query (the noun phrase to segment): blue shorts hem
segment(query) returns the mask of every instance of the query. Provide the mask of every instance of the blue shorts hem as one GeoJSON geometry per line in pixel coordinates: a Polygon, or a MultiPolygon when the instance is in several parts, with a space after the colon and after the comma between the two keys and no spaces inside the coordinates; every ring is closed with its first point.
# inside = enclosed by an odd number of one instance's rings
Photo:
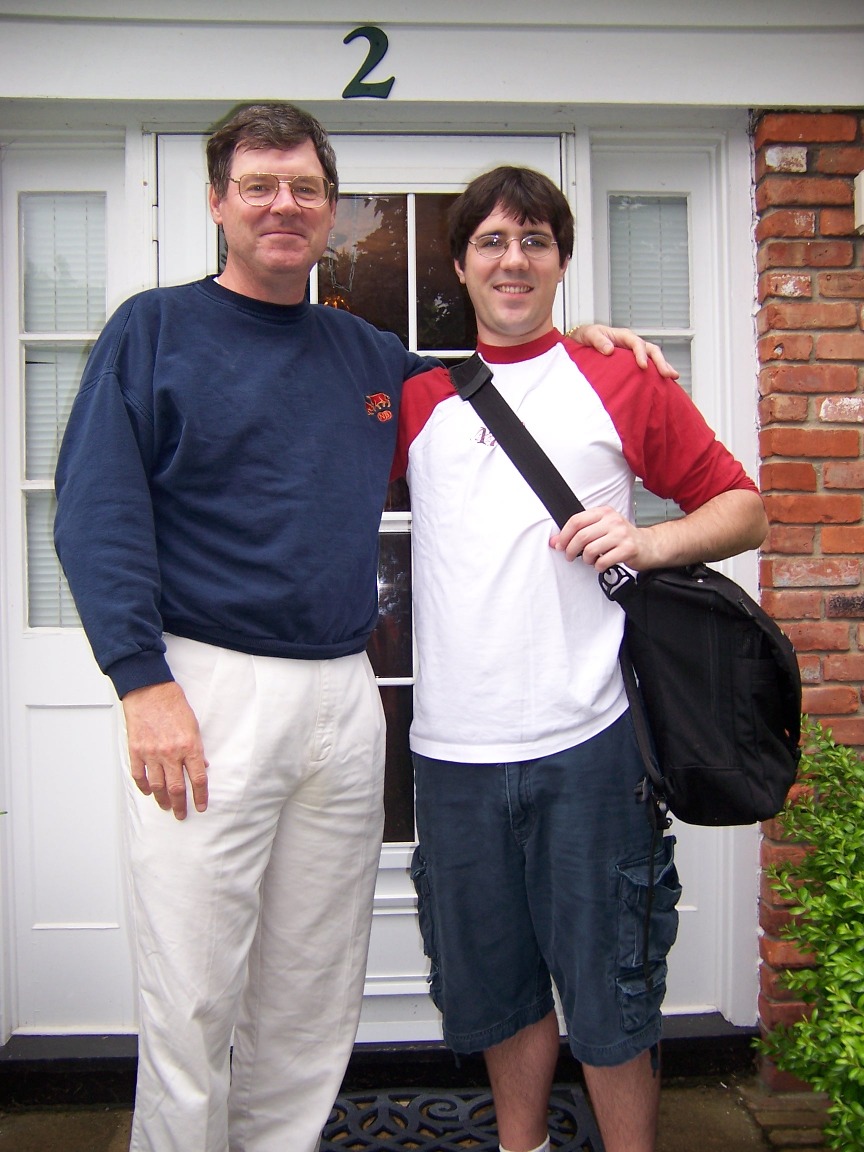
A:
{"type": "Polygon", "coordinates": [[[636,1033],[626,1037],[611,1045],[600,1046],[580,1043],[576,1038],[568,1037],[569,1046],[573,1055],[580,1063],[595,1067],[612,1067],[625,1064],[639,1056],[645,1051],[660,1043],[662,1024],[662,1018],[658,1017],[636,1033]]]}
{"type": "Polygon", "coordinates": [[[548,1015],[554,1008],[554,998],[550,992],[512,1014],[504,1020],[488,1028],[467,1033],[455,1033],[448,1030],[445,1023],[443,1033],[445,1042],[452,1051],[462,1054],[484,1051],[510,1038],[523,1029],[537,1023],[548,1015]]]}

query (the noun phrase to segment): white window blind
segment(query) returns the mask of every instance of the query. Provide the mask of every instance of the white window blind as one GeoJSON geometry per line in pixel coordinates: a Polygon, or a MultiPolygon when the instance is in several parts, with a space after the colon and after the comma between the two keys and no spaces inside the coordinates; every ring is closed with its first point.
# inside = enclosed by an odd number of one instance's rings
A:
{"type": "Polygon", "coordinates": [[[78,626],[79,620],[53,547],[54,504],[53,477],[58,450],[90,345],[106,320],[106,198],[103,192],[23,192],[19,198],[20,268],[24,358],[24,420],[28,619],[29,627],[78,626]]]}
{"type": "Polygon", "coordinates": [[[25,193],[20,198],[20,220],[22,251],[24,329],[28,332],[76,332],[99,330],[106,320],[105,194],[100,193],[25,193]]]}
{"type": "Polygon", "coordinates": [[[56,344],[28,343],[25,347],[25,426],[26,476],[27,480],[51,482],[56,463],[60,443],[91,345],[83,342],[71,343],[62,345],[56,344]]]}
{"type": "Polygon", "coordinates": [[[685,197],[631,196],[615,196],[609,202],[611,299],[613,324],[639,329],[688,328],[690,323],[689,248],[688,239],[687,201],[685,197]]]}
{"type": "MultiPolygon", "coordinates": [[[[648,336],[661,346],[666,357],[680,371],[679,384],[692,395],[691,351],[690,260],[687,198],[678,196],[610,195],[608,205],[609,233],[609,274],[611,317],[614,325],[633,328],[648,336]]],[[[681,513],[676,504],[646,491],[640,481],[635,490],[636,521],[643,526],[678,517],[681,513]]]]}
{"type": "Polygon", "coordinates": [[[31,490],[26,492],[26,528],[28,571],[28,626],[33,627],[78,627],[80,623],[68,585],[57,560],[53,545],[53,524],[56,507],[54,492],[47,490],[31,490]]]}

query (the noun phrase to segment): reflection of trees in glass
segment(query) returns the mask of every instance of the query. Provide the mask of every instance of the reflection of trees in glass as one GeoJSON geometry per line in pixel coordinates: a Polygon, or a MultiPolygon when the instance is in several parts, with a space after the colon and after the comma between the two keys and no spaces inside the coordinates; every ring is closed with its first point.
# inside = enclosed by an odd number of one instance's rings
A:
{"type": "Polygon", "coordinates": [[[410,498],[407,483],[403,477],[390,483],[387,494],[385,505],[385,511],[410,511],[410,498]]]}
{"type": "Polygon", "coordinates": [[[456,194],[417,194],[415,201],[417,268],[418,347],[425,351],[474,349],[476,339],[476,324],[467,291],[457,280],[449,251],[447,214],[456,194]]]}
{"type": "MultiPolygon", "coordinates": [[[[324,304],[345,309],[363,317],[377,327],[396,333],[403,341],[408,341],[408,272],[407,195],[346,195],[338,201],[336,221],[325,256],[319,267],[319,298],[324,304]]],[[[425,351],[473,349],[476,338],[476,325],[467,292],[455,276],[447,239],[447,213],[455,194],[415,194],[417,311],[418,348],[425,351]]]]}
{"type": "Polygon", "coordinates": [[[105,194],[99,193],[22,192],[19,204],[23,270],[22,289],[25,329],[30,332],[75,332],[97,330],[105,323],[106,313],[105,194]]]}
{"type": "Polygon", "coordinates": [[[412,656],[411,596],[411,555],[410,532],[381,533],[378,574],[379,620],[368,645],[368,654],[376,675],[387,677],[409,677],[413,675],[412,656]]]}
{"type": "Polygon", "coordinates": [[[319,299],[323,304],[345,309],[364,318],[376,327],[393,332],[408,343],[407,255],[407,197],[403,195],[382,196],[348,195],[339,199],[335,223],[326,252],[319,266],[319,299]]]}
{"type": "Polygon", "coordinates": [[[412,688],[408,686],[380,686],[380,691],[386,718],[386,761],[384,794],[385,816],[384,842],[410,842],[414,840],[413,770],[409,748],[408,734],[412,717],[412,688]]]}
{"type": "MultiPolygon", "coordinates": [[[[378,580],[380,617],[368,647],[368,653],[376,675],[382,677],[408,677],[412,676],[411,565],[410,532],[381,534],[378,580]]],[[[413,776],[408,737],[412,714],[412,689],[410,685],[381,685],[380,690],[386,717],[385,822],[384,840],[388,842],[414,840],[413,776]]]]}

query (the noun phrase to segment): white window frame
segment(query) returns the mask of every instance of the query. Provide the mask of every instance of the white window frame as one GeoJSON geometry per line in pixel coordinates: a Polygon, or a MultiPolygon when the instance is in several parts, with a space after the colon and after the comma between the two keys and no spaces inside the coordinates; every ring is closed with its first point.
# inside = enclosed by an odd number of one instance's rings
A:
{"type": "MultiPolygon", "coordinates": [[[[49,151],[32,147],[9,149],[4,158],[4,280],[6,285],[3,297],[5,375],[8,380],[18,380],[18,389],[6,388],[4,399],[4,433],[6,440],[4,486],[6,490],[6,527],[19,521],[13,503],[23,503],[23,492],[45,490],[47,477],[29,480],[24,476],[24,349],[42,344],[76,345],[93,343],[99,331],[43,331],[27,333],[24,329],[22,293],[23,281],[20,267],[19,196],[29,194],[90,192],[105,195],[113,184],[111,223],[106,215],[106,250],[112,230],[116,238],[120,235],[117,204],[120,198],[117,178],[116,152],[113,161],[104,149],[94,149],[87,158],[78,148],[58,147],[49,151]]],[[[4,553],[8,548],[7,589],[8,628],[24,627],[27,631],[27,575],[24,514],[21,510],[20,555],[8,539],[4,544],[4,553]]]]}

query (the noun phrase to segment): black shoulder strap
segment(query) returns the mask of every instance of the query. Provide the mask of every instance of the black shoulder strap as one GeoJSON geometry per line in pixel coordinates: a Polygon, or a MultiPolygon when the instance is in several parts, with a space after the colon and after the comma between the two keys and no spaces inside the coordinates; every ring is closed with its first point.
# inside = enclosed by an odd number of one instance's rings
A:
{"type": "Polygon", "coordinates": [[[541,500],[560,528],[572,515],[585,509],[547,455],[519,419],[515,412],[492,383],[492,372],[476,353],[470,359],[450,369],[450,378],[460,397],[470,402],[509,457],[541,500]]]}

